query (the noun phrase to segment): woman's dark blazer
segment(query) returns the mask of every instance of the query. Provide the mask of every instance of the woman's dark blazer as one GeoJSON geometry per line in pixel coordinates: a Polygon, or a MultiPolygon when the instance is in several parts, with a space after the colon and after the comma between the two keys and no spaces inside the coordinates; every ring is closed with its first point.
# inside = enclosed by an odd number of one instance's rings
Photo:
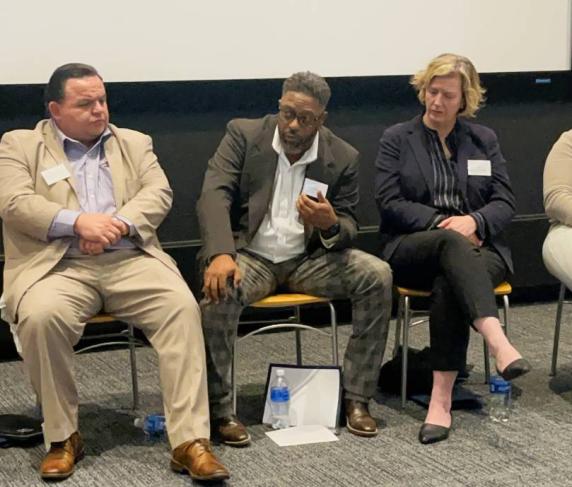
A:
{"type": "MultiPolygon", "coordinates": [[[[434,195],[434,179],[431,158],[426,148],[424,127],[420,115],[412,120],[389,127],[381,137],[376,163],[375,194],[377,206],[381,217],[380,232],[383,259],[388,261],[404,235],[427,229],[438,210],[433,207],[434,195]]],[[[490,128],[459,118],[456,126],[457,158],[457,174],[459,187],[467,213],[479,210],[485,220],[487,237],[485,244],[494,247],[503,259],[511,273],[513,268],[510,250],[503,235],[515,212],[515,202],[506,167],[506,161],[502,155],[496,135],[490,128]],[[491,160],[491,176],[468,176],[468,160],[491,160]]]]}

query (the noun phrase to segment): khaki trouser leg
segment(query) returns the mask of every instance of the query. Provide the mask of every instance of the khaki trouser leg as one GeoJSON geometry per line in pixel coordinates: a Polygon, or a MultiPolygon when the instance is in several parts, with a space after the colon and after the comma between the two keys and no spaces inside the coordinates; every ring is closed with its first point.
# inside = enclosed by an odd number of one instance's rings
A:
{"type": "Polygon", "coordinates": [[[113,253],[101,267],[101,272],[108,272],[103,287],[105,310],[117,317],[142,329],[157,352],[159,359],[159,368],[168,435],[173,449],[184,442],[198,438],[209,438],[210,434],[204,341],[202,332],[199,307],[191,292],[180,275],[167,268],[159,261],[149,256],[131,252],[129,258],[114,258],[113,253]]]}
{"type": "Polygon", "coordinates": [[[565,284],[568,289],[572,289],[572,247],[570,244],[572,241],[572,228],[562,224],[551,226],[543,245],[543,257],[544,263],[549,272],[558,279],[565,284]]]}
{"type": "Polygon", "coordinates": [[[41,404],[44,421],[43,428],[46,446],[55,441],[63,441],[78,429],[78,396],[73,377],[73,346],[77,343],[83,332],[83,323],[101,308],[101,300],[96,290],[86,283],[93,281],[94,273],[87,273],[81,281],[71,277],[63,264],[57,266],[54,272],[45,277],[30,288],[23,298],[18,309],[18,321],[15,330],[22,347],[22,356],[34,389],[41,404]]]}

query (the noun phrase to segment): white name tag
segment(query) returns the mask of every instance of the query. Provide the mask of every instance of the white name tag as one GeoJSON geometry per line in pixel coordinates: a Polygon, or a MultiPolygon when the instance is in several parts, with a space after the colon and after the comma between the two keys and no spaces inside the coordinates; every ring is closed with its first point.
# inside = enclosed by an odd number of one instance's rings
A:
{"type": "Polygon", "coordinates": [[[328,186],[327,184],[316,181],[309,178],[305,178],[302,190],[302,193],[310,197],[318,199],[318,190],[325,197],[327,192],[328,186]]]}
{"type": "Polygon", "coordinates": [[[491,160],[468,160],[468,176],[491,176],[491,160]]]}
{"type": "Polygon", "coordinates": [[[71,176],[66,166],[63,163],[58,165],[51,168],[45,170],[41,172],[41,174],[46,183],[50,186],[58,182],[71,176]]]}

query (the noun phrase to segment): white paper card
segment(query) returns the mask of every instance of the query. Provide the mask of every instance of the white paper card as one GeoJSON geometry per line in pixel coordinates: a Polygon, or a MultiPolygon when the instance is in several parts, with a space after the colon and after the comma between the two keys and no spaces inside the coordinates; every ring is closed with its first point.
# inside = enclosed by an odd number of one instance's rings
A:
{"type": "Polygon", "coordinates": [[[316,181],[309,178],[305,178],[302,190],[302,193],[314,198],[318,199],[318,191],[320,191],[325,198],[327,192],[328,186],[327,184],[316,181]]]}
{"type": "Polygon", "coordinates": [[[70,174],[66,166],[63,163],[45,170],[41,172],[41,174],[47,184],[50,186],[61,180],[68,178],[70,174]]]}
{"type": "MultiPolygon", "coordinates": [[[[339,367],[325,367],[315,368],[309,367],[299,368],[294,366],[290,367],[271,364],[271,369],[268,382],[272,384],[276,379],[276,372],[279,368],[284,370],[286,380],[289,385],[290,397],[289,419],[292,426],[311,425],[323,425],[332,429],[336,427],[340,394],[341,380],[339,367]]],[[[270,400],[270,387],[268,387],[262,423],[271,425],[272,419],[270,400]]]]}
{"type": "Polygon", "coordinates": [[[325,426],[317,425],[308,425],[304,426],[298,426],[274,431],[266,432],[266,435],[272,439],[278,446],[289,446],[316,443],[338,441],[338,437],[327,428],[325,426]]]}
{"type": "Polygon", "coordinates": [[[491,160],[468,160],[468,176],[491,176],[491,160]]]}

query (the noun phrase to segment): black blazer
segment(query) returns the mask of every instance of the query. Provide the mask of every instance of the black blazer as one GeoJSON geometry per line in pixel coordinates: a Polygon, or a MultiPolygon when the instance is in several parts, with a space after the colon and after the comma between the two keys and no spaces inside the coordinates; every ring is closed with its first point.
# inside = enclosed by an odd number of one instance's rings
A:
{"type": "MultiPolygon", "coordinates": [[[[434,195],[434,180],[431,158],[425,143],[425,136],[421,115],[411,120],[388,128],[382,135],[376,160],[375,197],[381,218],[380,233],[383,259],[388,260],[405,234],[426,230],[438,210],[433,207],[434,195]]],[[[510,250],[503,235],[515,212],[515,201],[506,168],[506,162],[502,155],[496,135],[490,128],[458,118],[456,129],[457,153],[457,174],[459,186],[467,212],[479,211],[485,219],[487,237],[484,244],[494,248],[504,260],[509,270],[513,272],[510,250]],[[470,159],[491,160],[491,176],[468,176],[468,163],[470,159]]]]}

